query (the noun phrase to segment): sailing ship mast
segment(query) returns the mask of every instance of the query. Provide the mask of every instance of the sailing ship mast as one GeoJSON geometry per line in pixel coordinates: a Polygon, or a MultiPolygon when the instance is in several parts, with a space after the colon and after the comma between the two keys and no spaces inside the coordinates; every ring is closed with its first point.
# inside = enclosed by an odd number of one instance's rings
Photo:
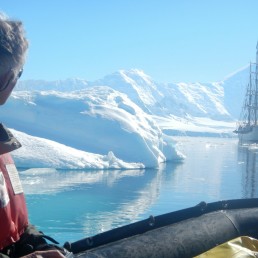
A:
{"type": "Polygon", "coordinates": [[[245,99],[239,122],[239,123],[235,132],[241,135],[250,133],[254,128],[258,128],[258,43],[257,41],[256,50],[256,62],[254,63],[250,63],[249,82],[247,86],[246,92],[245,99]]]}
{"type": "Polygon", "coordinates": [[[250,64],[250,94],[250,100],[251,100],[250,107],[251,110],[248,112],[252,112],[252,115],[249,116],[249,119],[248,124],[251,126],[257,126],[257,122],[258,116],[257,118],[258,102],[258,79],[257,75],[258,71],[258,43],[257,41],[256,50],[256,63],[253,64],[254,68],[254,71],[252,71],[252,64],[250,64]],[[251,98],[253,98],[253,100],[252,102],[251,98]]]}
{"type": "Polygon", "coordinates": [[[248,112],[248,118],[247,125],[253,127],[253,126],[257,126],[257,122],[258,118],[257,114],[258,106],[258,79],[257,75],[258,71],[258,43],[257,41],[256,50],[256,63],[250,64],[250,73],[249,88],[247,93],[249,101],[247,108],[248,112]]]}
{"type": "Polygon", "coordinates": [[[257,87],[258,79],[257,75],[258,71],[258,43],[257,41],[256,50],[256,56],[255,71],[255,111],[254,109],[255,114],[255,118],[254,125],[257,126],[257,111],[258,95],[257,97],[258,91],[258,85],[257,87]]]}

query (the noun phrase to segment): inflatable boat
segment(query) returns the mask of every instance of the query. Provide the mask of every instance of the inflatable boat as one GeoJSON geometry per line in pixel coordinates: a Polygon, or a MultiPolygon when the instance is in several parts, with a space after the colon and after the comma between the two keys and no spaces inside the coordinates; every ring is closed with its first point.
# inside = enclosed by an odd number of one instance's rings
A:
{"type": "Polygon", "coordinates": [[[180,258],[187,257],[194,257],[199,255],[214,247],[240,236],[248,236],[254,238],[258,238],[258,198],[244,199],[229,200],[210,203],[203,202],[193,207],[157,216],[151,216],[147,219],[92,236],[72,243],[65,243],[65,248],[74,254],[74,257],[86,258],[101,257],[123,258],[130,257],[176,257],[180,258]]]}

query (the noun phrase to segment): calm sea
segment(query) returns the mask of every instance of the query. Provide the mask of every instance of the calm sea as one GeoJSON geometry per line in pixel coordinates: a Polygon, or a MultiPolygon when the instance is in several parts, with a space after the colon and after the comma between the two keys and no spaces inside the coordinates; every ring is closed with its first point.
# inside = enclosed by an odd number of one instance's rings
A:
{"type": "Polygon", "coordinates": [[[181,163],[168,163],[158,170],[151,169],[141,170],[83,171],[57,171],[50,169],[33,169],[26,171],[20,171],[21,177],[26,195],[31,223],[36,225],[47,234],[55,238],[62,244],[66,241],[73,241],[105,231],[110,229],[146,218],[152,215],[157,215],[196,205],[202,201],[210,202],[228,199],[258,197],[258,180],[256,172],[257,163],[256,158],[258,150],[255,145],[249,146],[239,146],[237,139],[211,138],[176,137],[179,149],[186,155],[186,159],[181,163]]]}

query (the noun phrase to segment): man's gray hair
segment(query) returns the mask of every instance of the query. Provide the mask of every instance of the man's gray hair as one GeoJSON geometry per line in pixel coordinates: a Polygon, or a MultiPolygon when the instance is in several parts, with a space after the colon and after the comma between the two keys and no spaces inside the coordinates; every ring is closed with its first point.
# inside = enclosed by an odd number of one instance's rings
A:
{"type": "Polygon", "coordinates": [[[11,20],[6,17],[2,14],[0,14],[0,66],[8,68],[15,67],[22,67],[25,61],[26,53],[28,46],[28,42],[25,36],[25,32],[21,21],[11,20]]]}

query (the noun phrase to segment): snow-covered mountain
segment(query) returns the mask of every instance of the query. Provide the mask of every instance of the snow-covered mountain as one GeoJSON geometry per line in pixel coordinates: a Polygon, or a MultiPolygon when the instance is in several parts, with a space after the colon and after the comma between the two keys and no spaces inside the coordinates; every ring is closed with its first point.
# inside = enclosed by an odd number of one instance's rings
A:
{"type": "Polygon", "coordinates": [[[66,92],[64,91],[70,91],[84,89],[88,86],[88,82],[86,80],[82,79],[70,78],[71,79],[52,81],[36,80],[32,80],[18,81],[17,85],[14,90],[25,91],[33,91],[35,90],[42,91],[53,90],[66,92]]]}
{"type": "Polygon", "coordinates": [[[245,67],[225,78],[227,79],[217,82],[197,83],[186,83],[182,82],[176,83],[160,83],[156,82],[142,71],[134,69],[129,71],[121,70],[93,83],[89,82],[88,85],[105,85],[124,93],[145,111],[151,114],[165,117],[171,115],[182,118],[197,117],[203,117],[217,120],[230,121],[237,119],[240,113],[244,97],[244,93],[249,77],[249,68],[245,67]]]}
{"type": "Polygon", "coordinates": [[[135,69],[129,70],[122,70],[106,76],[98,81],[91,82],[81,79],[69,79],[61,81],[20,81],[15,91],[26,90],[53,90],[65,92],[69,91],[86,89],[97,86],[107,86],[113,89],[126,94],[131,100],[149,114],[166,117],[171,115],[183,118],[194,117],[204,117],[217,120],[229,121],[238,118],[243,100],[245,87],[248,80],[248,66],[228,76],[225,80],[218,82],[202,83],[198,82],[194,83],[159,83],[154,81],[150,76],[146,75],[143,71],[135,69]]]}
{"type": "Polygon", "coordinates": [[[114,168],[157,167],[163,162],[170,160],[177,160],[183,157],[181,153],[177,151],[176,144],[172,138],[163,132],[170,133],[174,131],[195,132],[201,131],[218,134],[229,133],[233,131],[232,124],[240,111],[245,85],[248,79],[248,73],[247,68],[228,77],[224,81],[211,83],[158,83],[142,71],[134,69],[129,71],[121,70],[94,82],[89,82],[82,79],[73,79],[52,82],[42,81],[21,81],[6,104],[1,107],[1,120],[9,127],[14,128],[24,147],[13,155],[20,166],[38,166],[62,168],[76,168],[77,163],[79,168],[114,168]],[[44,151],[46,160],[42,159],[44,151]]]}
{"type": "Polygon", "coordinates": [[[95,85],[105,85],[124,93],[145,111],[150,114],[161,116],[165,116],[174,115],[180,117],[196,116],[201,117],[208,117],[214,119],[228,120],[231,117],[223,105],[223,88],[220,83],[208,83],[204,84],[198,83],[193,83],[189,84],[185,83],[157,83],[148,76],[143,71],[135,70],[126,71],[122,70],[111,75],[105,77],[101,80],[94,82],[95,85]]]}
{"type": "Polygon", "coordinates": [[[244,102],[244,100],[246,87],[248,83],[249,79],[249,66],[247,66],[237,71],[231,74],[232,75],[227,76],[225,80],[221,82],[221,86],[223,87],[224,91],[224,105],[233,118],[238,119],[244,102]]]}

